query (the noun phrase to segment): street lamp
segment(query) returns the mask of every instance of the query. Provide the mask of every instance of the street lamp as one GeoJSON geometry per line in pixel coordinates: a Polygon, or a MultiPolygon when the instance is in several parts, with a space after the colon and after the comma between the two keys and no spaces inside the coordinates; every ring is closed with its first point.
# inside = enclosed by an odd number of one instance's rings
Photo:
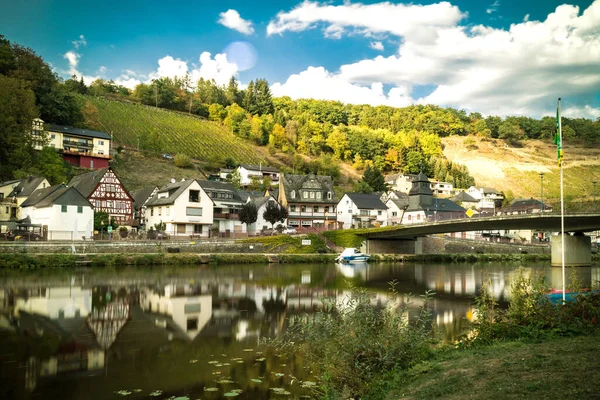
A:
{"type": "Polygon", "coordinates": [[[539,173],[541,182],[540,186],[541,192],[541,213],[545,212],[544,211],[543,193],[543,178],[544,174],[545,173],[541,172],[539,173]]]}
{"type": "Polygon", "coordinates": [[[101,220],[101,241],[103,238],[103,232],[104,222],[105,221],[101,220]]]}
{"type": "Polygon", "coordinates": [[[593,198],[594,212],[596,212],[596,187],[597,181],[593,181],[592,183],[593,183],[594,190],[593,194],[593,198]]]}

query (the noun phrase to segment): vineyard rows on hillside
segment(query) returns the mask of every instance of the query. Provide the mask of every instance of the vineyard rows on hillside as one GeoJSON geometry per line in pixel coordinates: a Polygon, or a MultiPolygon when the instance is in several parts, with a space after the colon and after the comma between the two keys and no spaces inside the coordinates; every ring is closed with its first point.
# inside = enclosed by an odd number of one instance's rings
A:
{"type": "Polygon", "coordinates": [[[88,96],[84,98],[98,109],[98,120],[101,130],[112,134],[116,145],[120,146],[158,153],[184,153],[190,157],[202,160],[223,159],[229,157],[238,163],[257,163],[260,159],[255,146],[237,137],[226,129],[210,121],[176,112],[133,103],[129,103],[88,96]]]}

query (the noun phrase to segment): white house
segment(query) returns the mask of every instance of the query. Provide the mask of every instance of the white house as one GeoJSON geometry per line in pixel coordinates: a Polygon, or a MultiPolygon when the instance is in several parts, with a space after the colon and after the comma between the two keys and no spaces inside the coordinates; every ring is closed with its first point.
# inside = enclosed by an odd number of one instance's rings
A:
{"type": "Polygon", "coordinates": [[[210,228],[213,222],[213,201],[195,179],[190,179],[177,182],[172,182],[158,190],[155,196],[146,203],[146,225],[148,229],[162,222],[166,224],[166,232],[173,236],[193,236],[210,237],[210,228]]]}
{"type": "Polygon", "coordinates": [[[407,174],[405,175],[400,173],[398,174],[393,174],[385,176],[385,182],[391,190],[399,191],[401,192],[408,193],[412,187],[412,183],[416,177],[416,175],[407,174]]]}
{"type": "Polygon", "coordinates": [[[393,198],[389,197],[385,204],[388,210],[387,212],[388,218],[387,225],[397,225],[402,224],[402,222],[406,208],[408,207],[408,197],[405,199],[393,198]]]}
{"type": "Polygon", "coordinates": [[[253,178],[258,180],[259,183],[262,183],[264,178],[270,178],[274,184],[279,184],[280,173],[278,169],[273,167],[258,165],[241,164],[237,169],[240,175],[240,184],[243,186],[247,186],[251,184],[253,178]]]}
{"type": "Polygon", "coordinates": [[[413,186],[409,193],[408,205],[402,219],[402,224],[417,224],[429,222],[435,222],[443,220],[456,219],[464,218],[466,210],[450,200],[446,199],[434,198],[432,192],[430,183],[426,175],[420,173],[413,182],[413,186]]]}
{"type": "Polygon", "coordinates": [[[502,194],[493,188],[485,187],[480,187],[470,186],[466,192],[478,202],[476,209],[482,212],[494,213],[496,209],[501,207],[504,197],[502,194]]]}
{"type": "Polygon", "coordinates": [[[244,203],[238,192],[232,184],[227,182],[222,182],[207,180],[198,180],[199,184],[213,202],[214,206],[213,213],[213,221],[212,228],[218,231],[221,236],[227,237],[246,234],[246,226],[239,221],[239,211],[244,203]]]}
{"type": "MultiPolygon", "coordinates": [[[[264,230],[271,229],[271,223],[264,219],[263,215],[269,202],[278,204],[273,196],[262,196],[264,197],[250,198],[249,197],[248,201],[253,201],[257,208],[257,221],[253,223],[248,225],[248,233],[251,234],[256,234],[256,233],[264,230]]],[[[280,224],[287,225],[287,219],[280,224]]]]}
{"type": "Polygon", "coordinates": [[[448,182],[438,181],[430,181],[431,183],[431,188],[434,195],[451,196],[453,193],[453,186],[452,184],[448,182]]]}
{"type": "Polygon", "coordinates": [[[41,224],[47,232],[47,240],[81,240],[85,237],[90,237],[93,229],[94,215],[92,205],[81,193],[74,188],[59,184],[43,189],[38,189],[21,204],[23,217],[29,216],[32,224],[41,224]]]}
{"type": "Polygon", "coordinates": [[[387,225],[388,214],[386,205],[381,200],[378,195],[373,194],[355,193],[346,193],[337,205],[337,222],[345,229],[356,227],[383,226],[387,225]]]}

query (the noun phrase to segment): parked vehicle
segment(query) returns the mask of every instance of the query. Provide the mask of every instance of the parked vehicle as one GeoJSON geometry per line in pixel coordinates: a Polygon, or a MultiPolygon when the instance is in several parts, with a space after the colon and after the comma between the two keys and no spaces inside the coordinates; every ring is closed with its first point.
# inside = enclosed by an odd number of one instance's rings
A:
{"type": "Polygon", "coordinates": [[[175,159],[174,158],[171,154],[165,153],[161,155],[163,156],[162,157],[169,160],[175,159]]]}
{"type": "Polygon", "coordinates": [[[289,226],[289,227],[284,228],[282,232],[284,234],[289,234],[287,235],[296,234],[298,233],[296,229],[293,227],[289,226]]]}

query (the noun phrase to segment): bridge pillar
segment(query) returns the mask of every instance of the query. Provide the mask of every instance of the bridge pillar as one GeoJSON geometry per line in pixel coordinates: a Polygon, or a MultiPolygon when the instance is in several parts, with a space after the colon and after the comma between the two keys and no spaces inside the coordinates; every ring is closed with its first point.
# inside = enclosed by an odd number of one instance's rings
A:
{"type": "MultiPolygon", "coordinates": [[[[572,235],[565,234],[565,266],[591,266],[591,239],[589,236],[581,235],[572,235]]],[[[551,236],[551,262],[552,266],[562,266],[562,235],[551,236]]]]}
{"type": "Polygon", "coordinates": [[[421,240],[407,239],[367,239],[361,249],[364,252],[370,254],[422,254],[422,238],[417,238],[421,240]]]}

